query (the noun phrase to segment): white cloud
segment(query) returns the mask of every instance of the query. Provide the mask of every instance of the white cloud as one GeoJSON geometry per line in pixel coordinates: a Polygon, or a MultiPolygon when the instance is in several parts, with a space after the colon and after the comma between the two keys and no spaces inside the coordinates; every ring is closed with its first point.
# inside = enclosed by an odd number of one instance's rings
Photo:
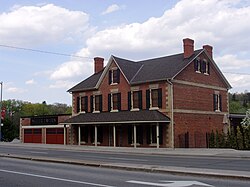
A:
{"type": "Polygon", "coordinates": [[[102,12],[102,15],[110,14],[111,13],[119,10],[123,8],[121,7],[116,4],[113,4],[109,6],[109,8],[108,6],[106,10],[102,12]]]}
{"type": "Polygon", "coordinates": [[[59,66],[51,73],[50,78],[50,79],[55,80],[63,80],[79,76],[87,75],[91,75],[89,74],[93,73],[93,63],[88,60],[85,60],[81,61],[69,61],[64,63],[59,66]]]}
{"type": "Polygon", "coordinates": [[[30,79],[32,80],[27,80],[25,83],[25,84],[30,85],[36,84],[37,83],[33,80],[35,79],[30,79]]]}
{"type": "Polygon", "coordinates": [[[5,89],[6,92],[11,93],[16,93],[20,94],[28,91],[26,90],[21,88],[13,87],[9,87],[5,89]]]}
{"type": "Polygon", "coordinates": [[[51,4],[40,6],[23,6],[15,5],[9,12],[5,12],[0,15],[0,44],[19,45],[23,44],[32,45],[43,43],[49,43],[65,41],[72,40],[77,40],[82,37],[89,32],[88,29],[89,28],[88,23],[89,17],[86,13],[78,11],[71,11],[67,9],[51,4]]]}
{"type": "Polygon", "coordinates": [[[157,18],[152,17],[143,23],[132,23],[127,25],[123,25],[103,30],[98,32],[87,40],[87,49],[92,53],[98,53],[102,54],[107,52],[114,53],[119,53],[125,56],[131,56],[137,58],[146,58],[154,56],[171,54],[173,53],[182,51],[182,45],[181,40],[186,37],[194,38],[195,40],[197,48],[201,48],[203,44],[211,44],[215,46],[215,53],[218,54],[233,53],[237,51],[245,52],[249,50],[248,45],[250,41],[249,33],[250,31],[250,24],[246,24],[250,18],[250,7],[235,8],[235,2],[230,1],[208,0],[201,1],[193,0],[182,0],[171,9],[166,11],[161,17],[157,18]]]}
{"type": "Polygon", "coordinates": [[[74,85],[74,82],[62,80],[59,80],[55,82],[55,83],[50,85],[49,88],[51,88],[55,89],[56,87],[56,89],[61,88],[68,89],[74,85]]]}
{"type": "MultiPolygon", "coordinates": [[[[242,68],[249,69],[250,39],[249,35],[250,31],[250,24],[246,24],[250,19],[250,6],[244,6],[244,1],[231,1],[209,0],[199,1],[201,0],[181,0],[172,9],[168,10],[160,17],[153,17],[142,23],[133,23],[125,25],[120,25],[102,30],[96,33],[86,41],[86,47],[81,50],[83,56],[87,56],[91,57],[98,56],[102,56],[107,59],[112,54],[130,59],[143,59],[173,54],[182,52],[182,39],[188,37],[194,39],[196,48],[202,48],[202,45],[209,44],[214,46],[214,56],[222,70],[242,70],[242,68]]],[[[88,61],[81,62],[71,61],[63,64],[59,67],[51,74],[51,78],[56,80],[74,77],[82,74],[84,78],[93,72],[92,62],[88,61]]],[[[234,87],[249,86],[247,82],[248,78],[243,75],[239,81],[234,78],[228,78],[234,87]]]]}

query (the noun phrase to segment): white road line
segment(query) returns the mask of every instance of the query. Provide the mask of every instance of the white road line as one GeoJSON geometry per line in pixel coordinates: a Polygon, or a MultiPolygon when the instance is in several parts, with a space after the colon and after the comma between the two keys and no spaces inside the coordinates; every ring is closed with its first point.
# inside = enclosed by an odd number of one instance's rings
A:
{"type": "Polygon", "coordinates": [[[30,153],[41,154],[49,154],[47,152],[43,152],[33,151],[26,151],[30,153]]]}
{"type": "Polygon", "coordinates": [[[74,183],[83,184],[94,186],[109,187],[115,187],[113,186],[112,186],[101,184],[92,183],[81,181],[72,180],[68,179],[59,178],[47,176],[33,174],[20,172],[7,170],[0,169],[0,172],[2,172],[16,174],[28,176],[42,178],[54,180],[56,180],[68,182],[74,183]]]}
{"type": "Polygon", "coordinates": [[[145,161],[145,162],[149,160],[140,159],[136,159],[122,158],[108,157],[108,159],[117,160],[121,160],[134,161],[145,161]]]}

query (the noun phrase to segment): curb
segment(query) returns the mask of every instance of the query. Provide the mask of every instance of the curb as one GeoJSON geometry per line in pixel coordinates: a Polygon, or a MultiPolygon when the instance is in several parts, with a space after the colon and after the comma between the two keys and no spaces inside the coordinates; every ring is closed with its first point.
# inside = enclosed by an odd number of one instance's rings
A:
{"type": "MultiPolygon", "coordinates": [[[[204,152],[200,153],[195,153],[191,152],[187,153],[179,152],[172,152],[172,149],[168,150],[165,152],[150,151],[148,151],[140,150],[140,148],[133,150],[131,149],[127,150],[123,149],[119,149],[119,151],[111,149],[105,149],[102,147],[92,148],[94,147],[88,148],[89,147],[81,148],[83,147],[79,148],[77,146],[73,147],[69,146],[58,147],[57,145],[53,146],[43,146],[43,144],[34,144],[36,145],[30,144],[21,144],[23,143],[17,144],[4,143],[1,145],[7,145],[15,147],[37,148],[38,148],[58,150],[70,150],[82,152],[90,151],[93,152],[99,152],[108,153],[113,152],[118,153],[137,154],[137,155],[141,154],[156,155],[164,155],[177,157],[180,156],[184,156],[205,157],[209,157],[228,158],[235,158],[250,159],[250,152],[249,150],[249,154],[245,155],[238,154],[228,154],[221,152],[215,152],[217,150],[209,149],[214,152],[205,154],[204,152]]],[[[238,151],[236,150],[231,150],[234,151],[238,151]]]]}
{"type": "Polygon", "coordinates": [[[140,171],[147,172],[160,173],[164,173],[176,175],[180,175],[199,176],[197,177],[203,176],[216,178],[220,178],[244,180],[250,181],[250,173],[248,174],[244,174],[244,172],[235,171],[221,170],[216,170],[206,169],[206,170],[198,168],[173,167],[162,167],[150,165],[135,165],[118,163],[114,164],[110,163],[104,163],[92,162],[80,160],[70,160],[62,159],[58,158],[56,159],[45,157],[33,157],[17,155],[5,154],[0,154],[0,157],[11,158],[19,159],[36,161],[45,162],[59,163],[64,164],[69,164],[86,166],[93,167],[98,167],[116,169],[132,171],[140,171]]]}

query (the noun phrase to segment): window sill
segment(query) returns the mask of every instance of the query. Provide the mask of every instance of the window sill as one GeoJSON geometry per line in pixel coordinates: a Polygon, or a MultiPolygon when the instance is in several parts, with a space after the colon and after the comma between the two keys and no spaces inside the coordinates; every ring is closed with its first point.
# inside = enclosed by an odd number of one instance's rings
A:
{"type": "Polygon", "coordinates": [[[134,108],[129,111],[139,111],[141,109],[137,108],[134,108]]]}
{"type": "Polygon", "coordinates": [[[205,73],[203,74],[208,76],[210,74],[207,73],[205,73]]]}
{"type": "Polygon", "coordinates": [[[152,107],[150,108],[148,109],[150,110],[159,110],[159,107],[152,107]]]}
{"type": "Polygon", "coordinates": [[[215,110],[215,112],[220,113],[218,112],[222,112],[219,110],[215,110]]]}
{"type": "Polygon", "coordinates": [[[93,111],[93,113],[100,113],[100,111],[93,111]]]}
{"type": "MultiPolygon", "coordinates": [[[[138,143],[136,143],[136,146],[140,146],[140,144],[138,143]]],[[[131,143],[133,144],[129,144],[132,146],[134,146],[134,143],[131,143]]]]}
{"type": "MultiPolygon", "coordinates": [[[[97,141],[97,145],[100,145],[102,143],[98,142],[97,141]]],[[[94,144],[96,143],[92,142],[93,145],[96,145],[94,144]]]]}
{"type": "Polygon", "coordinates": [[[78,112],[81,114],[86,113],[85,111],[80,111],[82,112],[78,112]]]}
{"type": "Polygon", "coordinates": [[[158,145],[156,144],[158,143],[152,143],[148,145],[151,146],[153,147],[158,145]]]}
{"type": "Polygon", "coordinates": [[[195,72],[200,74],[202,72],[200,71],[195,71],[195,72]]]}
{"type": "Polygon", "coordinates": [[[110,85],[112,86],[117,85],[119,84],[117,83],[111,83],[110,85]]]}
{"type": "Polygon", "coordinates": [[[119,112],[119,110],[112,110],[109,112],[119,112]]]}

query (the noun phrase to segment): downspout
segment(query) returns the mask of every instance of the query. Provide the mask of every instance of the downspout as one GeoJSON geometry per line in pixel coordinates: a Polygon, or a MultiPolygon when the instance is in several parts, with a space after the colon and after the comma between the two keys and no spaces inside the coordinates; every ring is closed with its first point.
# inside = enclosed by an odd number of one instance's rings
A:
{"type": "Polygon", "coordinates": [[[172,145],[171,145],[173,149],[175,148],[174,141],[174,122],[173,117],[174,119],[173,110],[173,82],[172,84],[171,79],[167,79],[167,81],[170,85],[170,89],[171,101],[171,118],[170,116],[171,120],[171,141],[172,145]]]}

